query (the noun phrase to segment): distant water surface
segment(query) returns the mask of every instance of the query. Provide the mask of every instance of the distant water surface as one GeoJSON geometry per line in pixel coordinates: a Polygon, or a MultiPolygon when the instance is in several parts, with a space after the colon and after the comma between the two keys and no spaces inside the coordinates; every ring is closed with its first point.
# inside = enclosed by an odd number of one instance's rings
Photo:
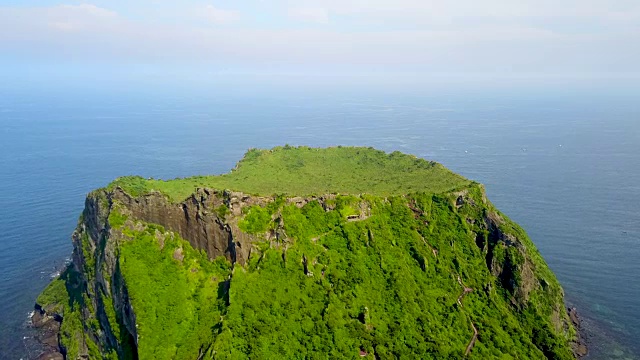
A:
{"type": "Polygon", "coordinates": [[[31,358],[36,355],[26,322],[36,297],[72,252],[70,238],[88,192],[122,175],[134,174],[165,179],[200,174],[224,173],[231,169],[249,147],[268,148],[282,144],[319,146],[340,145],[372,146],[388,151],[398,150],[434,160],[467,177],[485,183],[490,199],[504,212],[524,226],[563,285],[570,305],[577,305],[591,334],[592,359],[640,359],[640,202],[640,109],[632,97],[602,95],[597,93],[530,92],[423,94],[385,94],[381,91],[297,93],[289,92],[240,96],[202,91],[194,94],[108,91],[68,92],[38,90],[0,92],[0,310],[0,357],[8,359],[31,358]]]}

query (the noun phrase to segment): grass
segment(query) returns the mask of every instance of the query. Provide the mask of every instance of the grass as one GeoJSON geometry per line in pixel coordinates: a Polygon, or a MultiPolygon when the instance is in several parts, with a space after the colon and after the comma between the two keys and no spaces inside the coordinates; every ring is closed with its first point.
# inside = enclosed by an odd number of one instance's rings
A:
{"type": "Polygon", "coordinates": [[[132,195],[137,196],[156,190],[164,193],[174,202],[183,201],[199,187],[240,191],[251,194],[270,196],[276,194],[283,194],[291,196],[302,196],[335,193],[356,195],[366,193],[379,196],[401,195],[416,192],[441,193],[467,185],[470,181],[450,171],[440,164],[398,152],[388,153],[371,148],[357,147],[337,147],[325,148],[293,147],[285,146],[267,150],[251,149],[230,173],[211,176],[199,176],[170,180],[145,179],[141,177],[122,177],[111,183],[108,188],[119,186],[132,195]]]}

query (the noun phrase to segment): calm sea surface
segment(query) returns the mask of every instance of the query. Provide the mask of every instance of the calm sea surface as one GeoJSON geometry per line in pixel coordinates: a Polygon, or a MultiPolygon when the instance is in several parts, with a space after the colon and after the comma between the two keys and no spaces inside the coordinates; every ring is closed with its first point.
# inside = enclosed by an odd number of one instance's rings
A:
{"type": "Polygon", "coordinates": [[[467,177],[485,184],[491,201],[526,229],[565,288],[568,304],[578,306],[590,331],[592,359],[640,359],[640,176],[640,108],[635,98],[594,93],[504,91],[500,93],[383,93],[319,91],[315,93],[273,92],[268,95],[222,95],[204,91],[193,94],[145,91],[0,91],[0,352],[0,359],[30,358],[35,356],[26,322],[36,297],[72,252],[70,237],[88,192],[122,175],[137,174],[147,177],[168,178],[228,172],[249,147],[268,148],[283,144],[316,146],[343,145],[373,146],[388,151],[398,150],[434,160],[467,177]]]}

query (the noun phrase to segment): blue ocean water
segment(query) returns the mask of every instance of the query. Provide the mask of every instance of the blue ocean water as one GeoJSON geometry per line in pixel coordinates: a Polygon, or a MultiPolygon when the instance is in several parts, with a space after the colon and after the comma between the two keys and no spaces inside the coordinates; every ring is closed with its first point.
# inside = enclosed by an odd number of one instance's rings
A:
{"type": "Polygon", "coordinates": [[[316,146],[343,145],[373,146],[388,151],[398,150],[434,160],[467,177],[485,183],[490,199],[504,212],[524,227],[564,286],[568,303],[577,306],[589,331],[592,359],[640,359],[640,265],[640,108],[634,97],[609,94],[602,91],[506,91],[484,92],[374,91],[256,91],[245,94],[217,91],[79,90],[15,89],[0,92],[0,359],[31,358],[35,355],[26,321],[36,297],[71,253],[70,237],[88,192],[122,175],[136,174],[148,177],[167,178],[228,172],[250,147],[267,148],[283,144],[316,146]]]}

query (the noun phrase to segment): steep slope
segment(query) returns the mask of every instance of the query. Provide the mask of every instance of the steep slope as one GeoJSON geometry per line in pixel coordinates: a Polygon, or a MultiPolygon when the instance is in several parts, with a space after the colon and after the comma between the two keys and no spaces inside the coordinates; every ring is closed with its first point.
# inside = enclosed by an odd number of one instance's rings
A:
{"type": "Polygon", "coordinates": [[[172,359],[315,358],[468,358],[570,359],[575,331],[566,314],[561,287],[525,233],[487,201],[482,186],[458,176],[438,164],[399,153],[388,154],[369,148],[335,148],[323,149],[282,147],[271,150],[251,150],[230,174],[163,181],[128,176],[89,194],[74,237],[73,264],[38,297],[36,322],[59,335],[59,350],[68,358],[172,359]]]}

